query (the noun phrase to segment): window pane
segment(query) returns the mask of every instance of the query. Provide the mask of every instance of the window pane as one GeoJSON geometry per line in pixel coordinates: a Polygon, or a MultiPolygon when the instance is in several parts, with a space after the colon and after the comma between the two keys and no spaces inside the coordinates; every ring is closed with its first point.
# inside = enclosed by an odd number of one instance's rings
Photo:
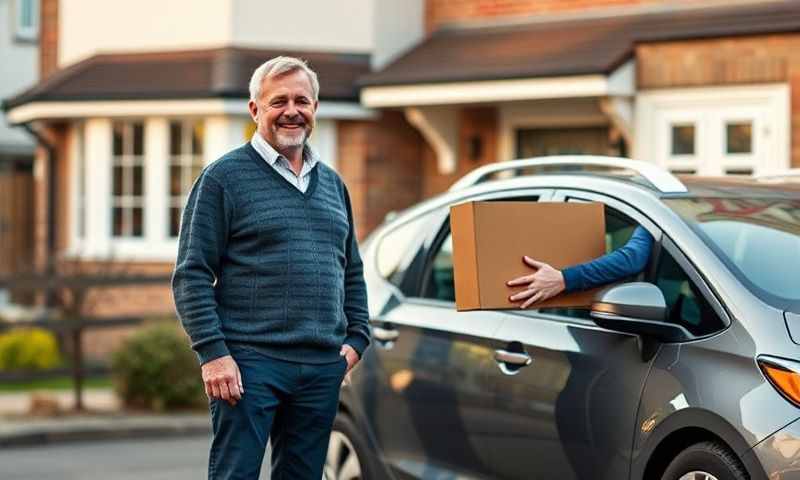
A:
{"type": "Polygon", "coordinates": [[[182,152],[181,143],[181,124],[178,122],[170,122],[170,155],[178,155],[182,152]]]}
{"type": "Polygon", "coordinates": [[[143,144],[144,140],[143,138],[144,134],[143,129],[143,123],[133,123],[133,155],[143,155],[143,144]]]}
{"type": "Polygon", "coordinates": [[[668,252],[664,251],[661,256],[656,280],[656,284],[661,290],[665,298],[668,312],[667,321],[681,325],[695,335],[705,335],[724,328],[724,324],[677,262],[668,252]]]}
{"type": "Polygon", "coordinates": [[[131,209],[132,217],[132,221],[131,230],[132,236],[141,237],[143,233],[143,209],[140,207],[136,207],[131,209]]]}
{"type": "Polygon", "coordinates": [[[132,166],[133,178],[133,187],[132,194],[136,196],[141,196],[143,193],[143,173],[144,167],[140,165],[132,166]]]}
{"type": "Polygon", "coordinates": [[[745,122],[741,123],[730,123],[726,125],[727,147],[727,153],[731,154],[744,153],[752,153],[752,126],[751,122],[745,122]]]}
{"type": "Polygon", "coordinates": [[[726,175],[752,176],[751,175],[753,174],[753,169],[749,168],[726,168],[725,171],[726,175]]]}
{"type": "Polygon", "coordinates": [[[695,129],[694,125],[672,125],[672,146],[671,155],[693,155],[695,152],[695,129]]]}
{"type": "Polygon", "coordinates": [[[112,128],[113,130],[113,155],[118,156],[123,154],[124,125],[120,123],[114,123],[112,128]]]}
{"type": "Polygon", "coordinates": [[[112,216],[113,236],[121,236],[124,234],[123,217],[123,209],[119,207],[115,207],[112,212],[112,216]]]}
{"type": "Polygon", "coordinates": [[[119,166],[113,166],[113,180],[112,193],[114,196],[118,196],[123,195],[123,167],[119,166]]]}
{"type": "Polygon", "coordinates": [[[196,165],[192,167],[190,182],[187,189],[186,190],[187,193],[191,186],[194,182],[199,176],[204,166],[200,165],[196,165]]]}
{"type": "Polygon", "coordinates": [[[178,196],[182,194],[181,187],[181,176],[182,168],[178,165],[171,165],[170,168],[170,179],[169,183],[170,187],[170,192],[169,192],[171,196],[178,196]]]}
{"type": "Polygon", "coordinates": [[[192,132],[192,149],[193,153],[197,154],[202,155],[203,151],[204,127],[202,122],[199,121],[194,124],[192,132]]]}
{"type": "Polygon", "coordinates": [[[399,287],[402,282],[406,270],[412,262],[421,239],[425,233],[420,228],[430,219],[426,217],[420,217],[388,233],[381,241],[378,247],[377,257],[378,271],[385,279],[399,287]]]}
{"type": "Polygon", "coordinates": [[[180,218],[182,212],[180,208],[176,207],[170,207],[170,235],[174,237],[178,236],[179,232],[180,218]]]}
{"type": "Polygon", "coordinates": [[[452,236],[448,235],[441,245],[434,258],[424,297],[447,301],[455,301],[452,250],[452,236]]]}
{"type": "Polygon", "coordinates": [[[20,23],[22,27],[31,28],[34,26],[33,0],[19,0],[20,16],[20,23]]]}

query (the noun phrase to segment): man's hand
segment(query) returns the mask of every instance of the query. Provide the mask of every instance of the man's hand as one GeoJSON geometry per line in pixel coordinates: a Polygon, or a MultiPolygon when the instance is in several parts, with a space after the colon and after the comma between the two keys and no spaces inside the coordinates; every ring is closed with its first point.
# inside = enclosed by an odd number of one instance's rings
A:
{"type": "Polygon", "coordinates": [[[227,355],[208,362],[202,365],[201,370],[206,393],[209,398],[215,398],[224,400],[235,406],[244,393],[241,374],[237,364],[231,356],[227,355]]]}
{"type": "Polygon", "coordinates": [[[347,362],[347,368],[346,373],[349,373],[352,368],[357,364],[360,359],[358,354],[353,347],[345,343],[341,348],[340,352],[340,356],[344,356],[347,362]]]}
{"type": "Polygon", "coordinates": [[[535,273],[514,279],[507,282],[507,286],[516,286],[525,285],[526,289],[510,296],[509,301],[516,302],[526,300],[521,304],[520,308],[524,309],[537,302],[544,301],[557,295],[565,290],[565,283],[562,273],[548,264],[533,259],[524,255],[523,260],[527,265],[536,269],[535,273]]]}

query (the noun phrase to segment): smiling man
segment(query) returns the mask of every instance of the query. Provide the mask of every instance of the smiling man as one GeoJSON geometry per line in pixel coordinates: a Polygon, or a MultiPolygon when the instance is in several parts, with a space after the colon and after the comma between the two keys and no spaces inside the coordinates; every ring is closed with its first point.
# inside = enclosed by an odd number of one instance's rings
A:
{"type": "Polygon", "coordinates": [[[357,363],[370,342],[366,292],[348,192],[340,177],[322,162],[306,142],[315,125],[319,86],[316,74],[300,59],[276,56],[256,69],[251,80],[249,110],[258,127],[250,142],[230,152],[206,167],[194,184],[182,218],[178,256],[172,284],[178,314],[198,356],[212,416],[213,438],[209,461],[209,479],[257,479],[268,439],[272,439],[272,479],[320,479],[343,376],[357,363]]]}

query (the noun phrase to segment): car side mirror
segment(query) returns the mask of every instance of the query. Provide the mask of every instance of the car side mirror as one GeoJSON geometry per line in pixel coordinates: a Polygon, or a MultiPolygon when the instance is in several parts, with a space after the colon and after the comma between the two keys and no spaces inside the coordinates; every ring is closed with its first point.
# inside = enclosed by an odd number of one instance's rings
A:
{"type": "Polygon", "coordinates": [[[659,288],[652,284],[644,282],[633,282],[613,286],[597,294],[592,305],[590,315],[597,325],[610,330],[639,335],[668,343],[686,341],[694,338],[691,333],[682,326],[666,322],[667,308],[663,294],[659,288]]]}

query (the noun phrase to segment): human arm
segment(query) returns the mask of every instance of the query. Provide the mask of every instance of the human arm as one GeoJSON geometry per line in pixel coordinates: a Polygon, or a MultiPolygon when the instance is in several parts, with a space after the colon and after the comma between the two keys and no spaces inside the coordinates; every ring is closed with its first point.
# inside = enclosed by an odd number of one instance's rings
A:
{"type": "Polygon", "coordinates": [[[363,273],[363,263],[359,252],[351,204],[349,194],[345,186],[344,195],[347,212],[349,228],[346,244],[346,263],[344,279],[345,285],[344,311],[347,321],[346,337],[341,353],[348,359],[348,370],[352,368],[361,357],[370,343],[369,318],[367,303],[367,293],[363,273]],[[353,351],[348,356],[346,347],[350,347],[353,351]]]}
{"type": "Polygon", "coordinates": [[[564,269],[560,271],[545,263],[527,257],[523,258],[526,264],[536,269],[535,273],[517,278],[507,282],[508,286],[526,286],[525,290],[515,293],[510,297],[510,301],[521,301],[521,308],[526,308],[532,304],[549,299],[563,292],[569,293],[588,289],[621,280],[642,271],[647,264],[653,244],[653,238],[643,227],[637,226],[631,238],[624,246],[589,262],[564,269]]]}
{"type": "Polygon", "coordinates": [[[221,398],[232,403],[241,397],[241,380],[238,368],[228,351],[221,328],[214,286],[219,276],[221,258],[226,247],[233,205],[220,183],[207,172],[203,172],[193,186],[183,213],[179,239],[178,257],[172,279],[172,290],[178,316],[191,341],[200,362],[206,393],[213,398],[221,398]]]}

